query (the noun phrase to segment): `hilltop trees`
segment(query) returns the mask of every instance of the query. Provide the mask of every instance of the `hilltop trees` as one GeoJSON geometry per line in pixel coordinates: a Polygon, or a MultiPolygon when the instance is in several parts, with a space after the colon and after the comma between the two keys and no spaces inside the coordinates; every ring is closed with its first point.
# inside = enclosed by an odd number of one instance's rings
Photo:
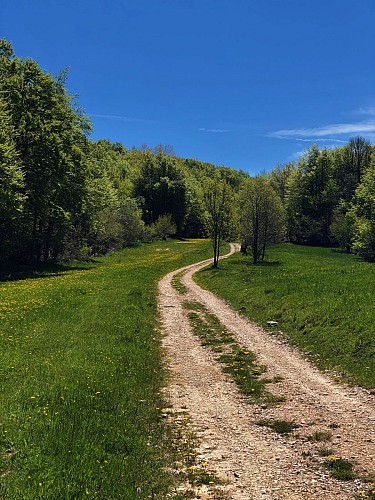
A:
{"type": "Polygon", "coordinates": [[[208,214],[205,207],[203,186],[213,177],[229,185],[232,192],[237,192],[246,174],[227,168],[177,157],[171,146],[159,145],[152,149],[145,147],[129,150],[121,144],[103,140],[93,142],[88,139],[90,124],[66,89],[66,71],[56,78],[44,71],[30,58],[22,59],[16,56],[10,43],[0,39],[0,260],[12,259],[36,262],[59,258],[77,258],[105,253],[151,236],[152,228],[160,228],[161,236],[175,233],[179,236],[205,237],[212,228],[208,223],[208,214]]]}
{"type": "Polygon", "coordinates": [[[177,229],[177,232],[181,234],[186,212],[186,186],[183,172],[174,157],[165,155],[161,150],[154,154],[148,150],[141,155],[139,174],[135,181],[134,190],[135,196],[139,199],[146,225],[153,223],[161,216],[172,212],[177,229]]]}
{"type": "Polygon", "coordinates": [[[368,260],[375,260],[374,175],[375,147],[362,137],[354,137],[343,147],[322,150],[313,145],[298,162],[279,165],[267,175],[251,180],[245,172],[178,157],[171,146],[142,147],[129,150],[121,144],[102,139],[95,142],[89,140],[90,124],[66,89],[66,71],[56,78],[44,71],[31,59],[17,58],[9,41],[0,40],[0,262],[10,259],[39,262],[57,258],[77,258],[105,253],[151,236],[156,226],[161,237],[175,233],[179,237],[212,237],[216,267],[222,241],[241,232],[243,248],[250,247],[255,263],[264,258],[266,245],[284,236],[284,217],[287,225],[286,238],[295,244],[339,245],[347,251],[355,251],[368,260]]]}
{"type": "Polygon", "coordinates": [[[159,228],[162,235],[175,233],[180,237],[205,237],[208,233],[207,223],[208,217],[204,204],[203,185],[212,178],[228,181],[233,191],[237,191],[246,174],[228,168],[176,157],[171,146],[159,145],[152,149],[145,147],[129,150],[121,144],[102,139],[95,142],[89,140],[90,124],[66,89],[66,71],[56,78],[44,71],[31,59],[22,59],[16,56],[10,43],[5,40],[0,41],[0,260],[14,259],[20,261],[36,262],[59,258],[75,259],[105,253],[151,236],[152,229],[159,228]]]}

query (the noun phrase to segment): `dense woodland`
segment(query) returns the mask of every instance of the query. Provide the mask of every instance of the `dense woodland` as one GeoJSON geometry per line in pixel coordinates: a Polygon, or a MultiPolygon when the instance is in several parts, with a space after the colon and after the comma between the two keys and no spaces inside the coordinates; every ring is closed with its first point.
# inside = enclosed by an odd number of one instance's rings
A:
{"type": "Polygon", "coordinates": [[[221,242],[229,238],[241,238],[243,251],[252,252],[254,262],[264,259],[267,243],[287,240],[299,244],[334,246],[359,254],[368,260],[375,260],[375,147],[363,138],[353,138],[347,145],[333,149],[320,149],[314,144],[298,162],[277,166],[268,173],[251,179],[247,173],[194,160],[177,157],[170,146],[143,147],[128,149],[120,143],[112,143],[108,140],[90,141],[91,124],[66,88],[66,71],[55,77],[42,70],[34,60],[17,58],[7,40],[0,40],[0,262],[37,262],[58,259],[81,259],[106,253],[136,242],[175,235],[179,237],[212,236],[216,260],[221,242]]]}

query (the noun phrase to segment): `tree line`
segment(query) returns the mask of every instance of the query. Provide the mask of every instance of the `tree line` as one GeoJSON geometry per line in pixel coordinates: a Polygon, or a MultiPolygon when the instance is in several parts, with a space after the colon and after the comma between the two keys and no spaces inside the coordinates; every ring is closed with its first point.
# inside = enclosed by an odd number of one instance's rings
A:
{"type": "Polygon", "coordinates": [[[314,144],[296,164],[290,164],[276,167],[268,176],[270,182],[283,201],[286,215],[286,238],[293,243],[326,246],[338,246],[348,252],[354,252],[371,261],[375,260],[375,147],[368,141],[361,137],[354,137],[344,146],[333,149],[320,149],[314,144]]]}
{"type": "Polygon", "coordinates": [[[241,239],[243,252],[251,252],[255,263],[264,258],[267,244],[285,240],[300,244],[341,246],[347,251],[357,252],[368,260],[375,260],[375,147],[361,137],[354,138],[345,146],[331,150],[312,146],[298,162],[278,166],[268,173],[252,178],[245,172],[176,156],[171,146],[129,148],[105,139],[90,141],[91,124],[80,108],[76,99],[67,92],[65,71],[56,77],[42,70],[34,60],[17,58],[10,43],[0,39],[0,263],[9,261],[36,262],[58,259],[80,259],[106,253],[136,242],[175,235],[179,237],[212,237],[214,251],[214,264],[217,265],[221,242],[228,239],[241,239]]]}
{"type": "Polygon", "coordinates": [[[243,178],[237,192],[231,192],[230,187],[225,184],[211,183],[205,196],[207,209],[209,214],[209,225],[214,248],[214,266],[217,266],[220,243],[230,236],[240,238],[242,252],[251,253],[255,264],[264,259],[267,244],[288,241],[296,244],[340,247],[347,252],[356,253],[366,260],[375,262],[375,146],[362,137],[356,137],[349,140],[347,145],[333,149],[321,149],[316,145],[311,146],[308,150],[298,161],[276,166],[273,170],[253,178],[243,178]]]}
{"type": "Polygon", "coordinates": [[[138,241],[175,234],[179,237],[200,237],[208,235],[208,214],[205,208],[203,195],[207,182],[214,177],[219,182],[226,182],[231,190],[237,191],[246,173],[189,159],[178,158],[170,146],[143,147],[128,149],[119,143],[112,143],[108,140],[90,141],[91,123],[82,111],[76,99],[67,92],[66,83],[67,75],[65,71],[56,77],[42,70],[36,62],[29,58],[23,59],[16,56],[10,43],[0,39],[0,261],[40,262],[58,258],[71,259],[103,254],[138,241]]]}

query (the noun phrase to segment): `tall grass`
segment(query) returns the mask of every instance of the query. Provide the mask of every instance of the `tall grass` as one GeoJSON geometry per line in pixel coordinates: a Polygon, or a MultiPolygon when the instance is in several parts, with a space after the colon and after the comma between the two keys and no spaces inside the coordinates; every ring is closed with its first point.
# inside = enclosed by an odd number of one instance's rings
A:
{"type": "Polygon", "coordinates": [[[339,371],[345,378],[369,388],[375,387],[375,309],[374,305],[375,291],[375,265],[365,262],[354,256],[341,253],[335,249],[295,246],[288,244],[274,246],[268,253],[267,261],[254,266],[251,261],[251,257],[237,254],[221,262],[221,269],[217,270],[206,268],[197,275],[197,282],[214,291],[229,301],[242,313],[266,327],[269,320],[277,321],[276,330],[280,330],[296,344],[309,353],[322,367],[339,371]]]}
{"type": "Polygon", "coordinates": [[[160,413],[163,403],[160,392],[164,379],[161,363],[160,337],[157,330],[156,285],[159,278],[170,270],[211,256],[211,247],[208,241],[168,242],[145,245],[127,250],[82,266],[74,266],[57,274],[41,274],[38,278],[17,280],[0,283],[0,350],[1,354],[0,431],[0,497],[5,499],[142,498],[163,498],[172,480],[166,469],[170,459],[168,435],[160,413]]]}

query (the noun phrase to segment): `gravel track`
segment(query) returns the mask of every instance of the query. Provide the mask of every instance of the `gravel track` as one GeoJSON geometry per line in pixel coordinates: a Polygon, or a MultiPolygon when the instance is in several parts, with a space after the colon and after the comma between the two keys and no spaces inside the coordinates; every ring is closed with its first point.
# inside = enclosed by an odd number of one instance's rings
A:
{"type": "MultiPolygon", "coordinates": [[[[193,274],[210,263],[210,260],[182,268],[166,275],[159,283],[159,308],[164,335],[163,344],[166,355],[166,364],[172,376],[165,393],[174,411],[186,410],[200,439],[199,455],[209,464],[208,468],[225,481],[224,491],[228,499],[354,499],[358,491],[369,488],[360,479],[341,481],[332,478],[320,464],[324,459],[319,456],[318,448],[332,448],[335,455],[351,461],[359,474],[375,476],[375,427],[374,396],[361,388],[338,385],[326,374],[321,373],[294,348],[288,345],[283,339],[268,332],[244,319],[225,302],[197,285],[192,278],[193,274]],[[213,353],[202,345],[193,333],[183,305],[185,301],[199,301],[224,324],[241,345],[254,352],[259,363],[267,367],[266,378],[281,377],[281,383],[266,385],[272,394],[284,396],[286,401],[273,406],[247,404],[231,380],[222,370],[213,353]],[[255,422],[262,418],[293,421],[300,426],[289,436],[275,434],[270,429],[258,426],[255,422]],[[179,294],[170,283],[174,275],[183,272],[182,281],[188,290],[187,294],[179,294]],[[330,441],[320,442],[312,441],[310,437],[316,430],[332,433],[330,441]]],[[[215,493],[201,493],[197,498],[215,498],[215,493]]],[[[238,245],[232,244],[229,255],[238,250],[238,245]]]]}

